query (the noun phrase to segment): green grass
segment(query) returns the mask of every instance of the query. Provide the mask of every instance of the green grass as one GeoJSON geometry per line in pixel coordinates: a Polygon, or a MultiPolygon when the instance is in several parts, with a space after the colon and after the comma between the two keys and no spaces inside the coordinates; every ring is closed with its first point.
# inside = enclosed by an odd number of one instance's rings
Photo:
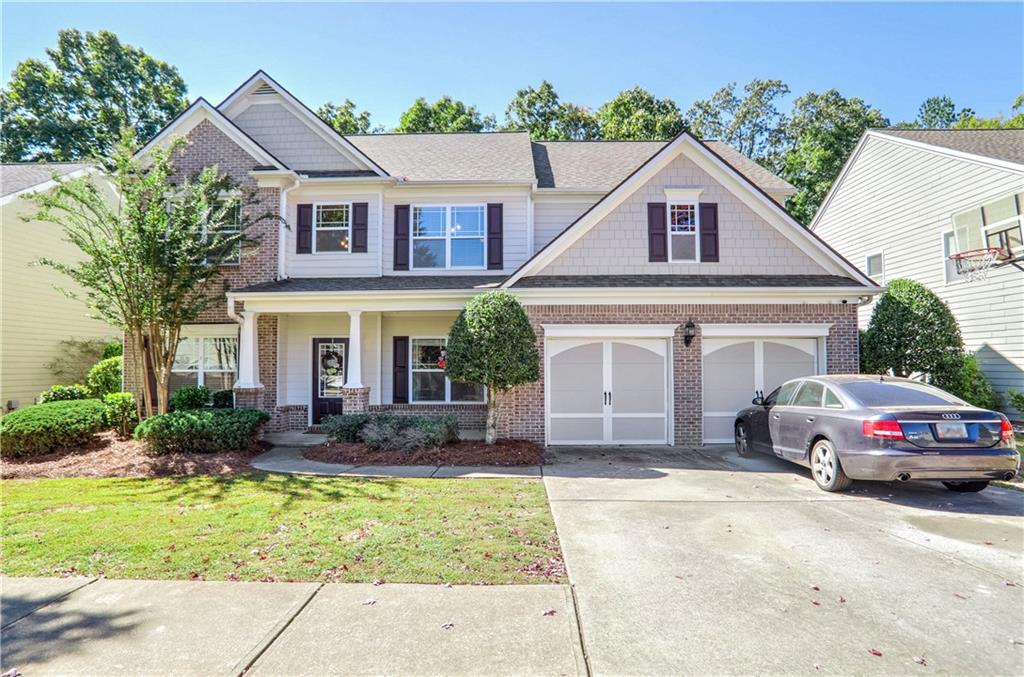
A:
{"type": "Polygon", "coordinates": [[[8,575],[56,576],[69,573],[118,578],[375,582],[523,583],[562,580],[527,576],[520,569],[561,555],[542,482],[529,480],[393,479],[319,478],[253,474],[222,478],[206,476],[163,479],[61,479],[0,481],[2,532],[1,572],[8,575]]]}

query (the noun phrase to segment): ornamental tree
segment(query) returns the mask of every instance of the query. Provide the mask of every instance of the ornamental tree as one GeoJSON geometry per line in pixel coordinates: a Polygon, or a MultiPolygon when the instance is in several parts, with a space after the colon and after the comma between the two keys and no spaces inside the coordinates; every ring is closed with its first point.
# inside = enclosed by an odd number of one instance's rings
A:
{"type": "Polygon", "coordinates": [[[255,242],[246,235],[250,224],[267,216],[248,213],[253,194],[240,191],[214,165],[189,178],[176,178],[172,160],[183,143],[181,139],[147,154],[144,162],[135,156],[134,136],[129,132],[107,163],[108,167],[77,179],[57,179],[54,189],[30,196],[39,209],[31,218],[61,225],[65,239],[77,247],[81,254],[74,262],[43,258],[38,262],[65,274],[77,287],[61,291],[87,304],[93,316],[121,329],[133,348],[134,367],[144,383],[142,409],[148,415],[167,412],[170,377],[182,326],[197,321],[202,311],[224,301],[224,285],[218,267],[245,255],[255,242]],[[155,393],[149,386],[151,379],[156,381],[155,393]]]}
{"type": "Polygon", "coordinates": [[[503,290],[495,290],[476,296],[468,302],[451,327],[448,338],[445,371],[447,378],[459,383],[482,384],[486,387],[488,403],[486,442],[493,445],[496,440],[499,410],[507,391],[514,386],[536,381],[539,377],[539,356],[536,344],[536,336],[521,305],[513,295],[503,290]]]}
{"type": "Polygon", "coordinates": [[[906,279],[898,279],[889,283],[887,289],[875,304],[867,331],[864,333],[861,347],[864,368],[873,373],[889,373],[902,377],[925,374],[938,383],[946,382],[950,370],[959,370],[963,363],[964,347],[958,324],[947,304],[920,283],[906,279]]]}

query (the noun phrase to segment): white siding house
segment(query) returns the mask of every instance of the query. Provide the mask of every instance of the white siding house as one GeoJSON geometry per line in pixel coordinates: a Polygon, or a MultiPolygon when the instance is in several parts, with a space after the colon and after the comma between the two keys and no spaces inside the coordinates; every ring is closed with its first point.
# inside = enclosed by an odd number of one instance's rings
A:
{"type": "MultiPolygon", "coordinates": [[[[998,393],[1011,388],[1024,392],[1024,270],[1021,261],[1008,260],[993,267],[984,281],[967,282],[947,256],[958,251],[953,231],[953,216],[969,211],[980,216],[983,205],[1019,203],[1015,235],[1009,235],[1013,258],[1020,258],[1020,210],[1024,201],[1024,130],[888,130],[868,132],[858,145],[810,228],[879,283],[907,277],[927,286],[949,305],[960,325],[966,347],[977,355],[980,366],[998,393]]],[[[874,306],[873,302],[860,309],[860,326],[866,328],[874,306]]],[[[998,245],[992,232],[985,245],[998,245]]],[[[999,230],[1008,227],[1001,214],[999,230]]]]}

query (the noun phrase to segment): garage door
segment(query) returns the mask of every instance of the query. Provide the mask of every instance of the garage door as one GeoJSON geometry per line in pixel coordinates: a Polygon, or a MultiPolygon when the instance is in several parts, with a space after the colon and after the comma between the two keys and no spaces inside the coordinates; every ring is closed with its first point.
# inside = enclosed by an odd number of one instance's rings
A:
{"type": "Polygon", "coordinates": [[[756,391],[769,392],[787,380],[818,373],[818,340],[813,338],[780,338],[762,339],[740,338],[706,338],[703,342],[703,434],[705,443],[732,442],[735,413],[749,405],[756,391]]]}
{"type": "Polygon", "coordinates": [[[665,444],[668,440],[668,342],[662,339],[554,339],[547,343],[548,366],[547,370],[548,434],[549,444],[665,444]]]}

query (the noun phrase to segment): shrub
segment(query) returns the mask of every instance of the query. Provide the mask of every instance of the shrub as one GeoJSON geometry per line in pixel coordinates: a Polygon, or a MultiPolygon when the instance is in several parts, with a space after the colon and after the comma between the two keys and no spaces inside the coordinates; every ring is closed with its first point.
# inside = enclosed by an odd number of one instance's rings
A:
{"type": "Polygon", "coordinates": [[[964,355],[958,362],[944,369],[938,370],[936,375],[928,381],[938,387],[943,389],[975,406],[987,409],[997,409],[1000,404],[999,397],[985,377],[978,365],[975,355],[964,355]]]}
{"type": "Polygon", "coordinates": [[[232,390],[219,390],[213,392],[211,399],[212,405],[215,408],[234,408],[234,396],[232,390]]]}
{"type": "Polygon", "coordinates": [[[86,382],[94,397],[102,398],[108,394],[120,391],[122,382],[122,369],[123,359],[120,355],[98,361],[89,371],[86,378],[86,382]]]}
{"type": "Polygon", "coordinates": [[[103,400],[105,408],[105,426],[115,429],[120,437],[129,438],[138,420],[138,407],[133,394],[129,392],[115,392],[104,395],[103,400]]]}
{"type": "Polygon", "coordinates": [[[102,359],[108,359],[114,357],[119,357],[123,356],[123,343],[119,340],[112,340],[103,347],[102,359]]]}
{"type": "Polygon", "coordinates": [[[60,401],[81,400],[91,399],[91,393],[89,388],[82,384],[75,384],[73,385],[54,385],[49,389],[40,393],[39,398],[40,403],[44,403],[60,401]]]}
{"type": "Polygon", "coordinates": [[[322,423],[326,433],[339,442],[360,442],[360,434],[365,425],[372,420],[373,415],[365,413],[338,415],[325,417],[322,423]]]}
{"type": "Polygon", "coordinates": [[[458,440],[458,420],[452,415],[436,416],[403,416],[379,415],[371,417],[361,430],[360,437],[365,444],[372,449],[381,450],[395,450],[407,453],[448,444],[458,440]]]}
{"type": "Polygon", "coordinates": [[[1019,412],[1024,413],[1024,394],[1010,388],[1007,392],[1007,397],[1011,406],[1019,412]]]}
{"type": "Polygon", "coordinates": [[[97,399],[54,401],[15,410],[0,419],[0,455],[6,458],[23,457],[45,454],[54,451],[79,447],[92,441],[94,434],[104,428],[104,404],[97,399]]]}
{"type": "Polygon", "coordinates": [[[198,410],[179,410],[145,419],[135,429],[134,438],[145,442],[149,451],[156,454],[179,453],[206,453],[250,449],[258,441],[261,429],[270,417],[266,412],[249,409],[202,409],[198,410]]]}
{"type": "Polygon", "coordinates": [[[210,402],[211,396],[211,391],[204,386],[194,386],[181,388],[172,394],[169,402],[171,411],[184,411],[204,408],[210,402]]]}

